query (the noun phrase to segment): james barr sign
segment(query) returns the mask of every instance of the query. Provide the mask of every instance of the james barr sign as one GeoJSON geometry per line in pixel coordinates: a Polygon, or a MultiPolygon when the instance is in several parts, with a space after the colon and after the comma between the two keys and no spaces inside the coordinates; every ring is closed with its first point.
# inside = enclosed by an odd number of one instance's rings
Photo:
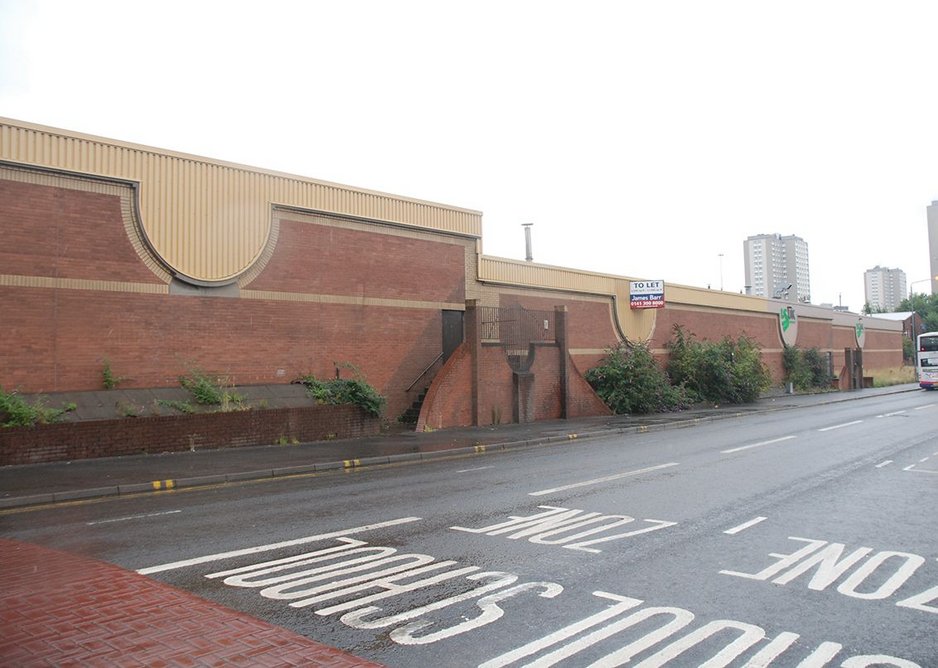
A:
{"type": "Polygon", "coordinates": [[[663,308],[665,304],[664,293],[664,281],[656,280],[658,281],[636,281],[630,282],[630,305],[631,309],[663,308]]]}

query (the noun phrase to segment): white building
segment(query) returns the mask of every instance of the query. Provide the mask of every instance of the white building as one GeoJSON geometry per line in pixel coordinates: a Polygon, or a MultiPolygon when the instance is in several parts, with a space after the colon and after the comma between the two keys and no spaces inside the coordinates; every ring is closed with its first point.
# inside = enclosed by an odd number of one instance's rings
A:
{"type": "Polygon", "coordinates": [[[785,236],[777,234],[764,234],[748,237],[744,242],[745,280],[748,293],[759,296],[780,298],[792,301],[810,302],[810,281],[808,251],[808,245],[802,238],[793,235],[785,236]]]}
{"type": "Polygon", "coordinates": [[[907,283],[906,274],[901,270],[878,266],[865,271],[864,277],[865,289],[865,301],[872,309],[887,312],[895,312],[899,304],[907,295],[907,283]]]}

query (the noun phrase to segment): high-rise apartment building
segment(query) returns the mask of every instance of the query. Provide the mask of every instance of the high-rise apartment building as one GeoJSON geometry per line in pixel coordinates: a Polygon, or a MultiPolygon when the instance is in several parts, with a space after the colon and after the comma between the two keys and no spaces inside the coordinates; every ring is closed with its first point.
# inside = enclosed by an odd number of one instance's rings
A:
{"type": "Polygon", "coordinates": [[[785,299],[792,301],[810,302],[810,280],[807,242],[795,235],[764,234],[748,237],[744,242],[745,277],[748,294],[785,299]]]}
{"type": "Polygon", "coordinates": [[[907,296],[907,282],[905,272],[899,269],[885,268],[878,266],[865,271],[864,277],[865,289],[865,301],[874,309],[887,312],[895,312],[898,308],[899,303],[907,296]]]}
{"type": "Polygon", "coordinates": [[[927,218],[929,245],[930,268],[931,288],[931,294],[938,294],[938,201],[933,201],[931,205],[927,207],[927,218]]]}

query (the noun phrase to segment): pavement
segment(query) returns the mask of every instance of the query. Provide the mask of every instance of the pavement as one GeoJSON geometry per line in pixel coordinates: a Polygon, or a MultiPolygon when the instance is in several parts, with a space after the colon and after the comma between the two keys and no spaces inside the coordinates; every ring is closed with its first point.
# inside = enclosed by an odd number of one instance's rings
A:
{"type": "MultiPolygon", "coordinates": [[[[292,665],[342,667],[377,665],[119,567],[17,541],[0,539],[0,666],[288,666],[292,665]]],[[[920,391],[916,383],[889,387],[809,395],[774,395],[745,406],[707,406],[685,411],[647,416],[619,416],[442,430],[422,433],[399,430],[373,437],[313,443],[132,456],[0,468],[0,517],[62,503],[132,494],[172,493],[178,489],[298,475],[326,475],[348,469],[451,457],[467,457],[583,439],[678,428],[750,414],[849,401],[902,392],[920,391]]]]}

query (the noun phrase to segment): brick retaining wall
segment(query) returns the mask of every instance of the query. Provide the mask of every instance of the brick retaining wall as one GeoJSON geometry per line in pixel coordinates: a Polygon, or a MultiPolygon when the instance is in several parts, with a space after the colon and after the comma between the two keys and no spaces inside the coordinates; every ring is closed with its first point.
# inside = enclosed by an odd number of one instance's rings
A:
{"type": "Polygon", "coordinates": [[[305,442],[375,435],[380,432],[380,419],[366,415],[359,407],[349,406],[315,406],[187,415],[128,418],[0,429],[0,465],[30,464],[135,454],[153,454],[191,450],[274,444],[280,440],[305,442]]]}

